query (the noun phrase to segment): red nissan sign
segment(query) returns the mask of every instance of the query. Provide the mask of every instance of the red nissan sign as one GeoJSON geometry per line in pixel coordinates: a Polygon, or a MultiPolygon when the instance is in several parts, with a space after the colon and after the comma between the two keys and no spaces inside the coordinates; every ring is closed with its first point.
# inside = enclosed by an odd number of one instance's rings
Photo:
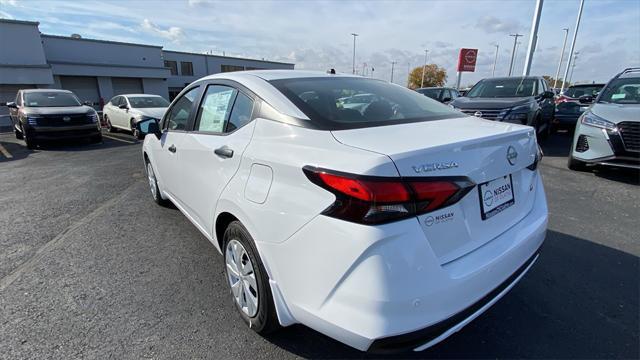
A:
{"type": "Polygon", "coordinates": [[[458,72],[474,72],[475,70],[476,61],[477,57],[478,49],[471,49],[461,48],[460,50],[457,69],[458,72]]]}

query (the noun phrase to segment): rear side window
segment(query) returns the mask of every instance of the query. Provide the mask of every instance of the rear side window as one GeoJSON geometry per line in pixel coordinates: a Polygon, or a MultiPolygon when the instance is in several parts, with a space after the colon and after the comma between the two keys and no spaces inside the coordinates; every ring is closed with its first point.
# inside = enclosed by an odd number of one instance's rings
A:
{"type": "Polygon", "coordinates": [[[238,93],[229,121],[226,128],[226,132],[232,132],[250,122],[252,118],[253,104],[254,106],[253,100],[247,96],[241,93],[238,93]]]}
{"type": "Polygon", "coordinates": [[[335,130],[387,125],[460,117],[460,113],[444,105],[429,99],[423,95],[411,90],[379,80],[351,77],[329,77],[325,78],[300,78],[273,80],[270,83],[286,96],[291,101],[320,128],[328,130],[335,130]]]}

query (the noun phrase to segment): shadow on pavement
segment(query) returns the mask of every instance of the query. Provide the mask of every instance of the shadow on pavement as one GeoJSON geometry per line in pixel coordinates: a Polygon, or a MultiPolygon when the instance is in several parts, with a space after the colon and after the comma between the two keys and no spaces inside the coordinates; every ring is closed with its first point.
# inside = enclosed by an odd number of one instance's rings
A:
{"type": "Polygon", "coordinates": [[[560,131],[552,135],[544,141],[540,142],[541,147],[545,156],[558,157],[567,157],[569,154],[573,137],[573,133],[566,131],[560,131]]]}
{"type": "MultiPolygon", "coordinates": [[[[387,358],[626,358],[637,358],[639,354],[638,331],[638,313],[640,286],[637,280],[639,260],[636,256],[569,235],[549,230],[539,261],[514,289],[484,314],[443,342],[425,351],[416,353],[410,352],[383,356],[387,358]]],[[[267,339],[278,346],[299,356],[313,358],[375,358],[383,355],[368,354],[357,351],[301,325],[296,325],[271,334],[267,339]]]]}

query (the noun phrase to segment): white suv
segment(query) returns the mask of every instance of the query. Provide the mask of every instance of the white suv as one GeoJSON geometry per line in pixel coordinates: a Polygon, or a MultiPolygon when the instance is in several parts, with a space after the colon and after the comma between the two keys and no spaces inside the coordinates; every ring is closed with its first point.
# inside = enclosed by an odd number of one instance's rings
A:
{"type": "Polygon", "coordinates": [[[174,100],[160,124],[145,120],[138,125],[145,137],[143,151],[151,193],[158,204],[170,200],[224,255],[232,298],[244,321],[259,334],[299,322],[357,349],[375,351],[422,350],[446,338],[486,310],[516,284],[537,258],[547,227],[547,204],[537,165],[541,156],[532,127],[483,120],[465,115],[413,91],[380,80],[302,71],[252,71],[210,75],[191,84],[174,100]],[[357,110],[341,106],[345,98],[367,93],[368,103],[357,110]]]}

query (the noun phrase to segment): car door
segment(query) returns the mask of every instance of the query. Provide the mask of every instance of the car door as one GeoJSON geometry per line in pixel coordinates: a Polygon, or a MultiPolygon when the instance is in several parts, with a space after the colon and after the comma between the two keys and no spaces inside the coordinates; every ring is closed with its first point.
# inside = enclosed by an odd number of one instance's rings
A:
{"type": "Polygon", "coordinates": [[[180,204],[180,200],[177,194],[177,189],[184,185],[180,183],[185,177],[181,171],[178,156],[183,149],[181,145],[190,121],[192,121],[193,115],[196,108],[196,103],[200,93],[200,86],[195,86],[186,90],[174,101],[165,114],[162,123],[162,134],[160,140],[160,146],[153,148],[153,159],[155,164],[156,175],[162,189],[172,197],[172,199],[180,204]]]}
{"type": "Polygon", "coordinates": [[[250,141],[255,123],[252,120],[258,106],[257,100],[249,91],[233,83],[224,83],[214,82],[208,84],[203,94],[194,123],[193,130],[185,135],[178,157],[183,177],[177,196],[183,201],[193,219],[205,233],[211,235],[215,205],[223,190],[238,170],[243,153],[250,141]]]}
{"type": "Polygon", "coordinates": [[[9,116],[14,126],[18,125],[19,128],[19,109],[21,109],[23,105],[22,96],[22,92],[18,91],[14,102],[16,106],[16,107],[13,108],[9,108],[9,116]]]}

